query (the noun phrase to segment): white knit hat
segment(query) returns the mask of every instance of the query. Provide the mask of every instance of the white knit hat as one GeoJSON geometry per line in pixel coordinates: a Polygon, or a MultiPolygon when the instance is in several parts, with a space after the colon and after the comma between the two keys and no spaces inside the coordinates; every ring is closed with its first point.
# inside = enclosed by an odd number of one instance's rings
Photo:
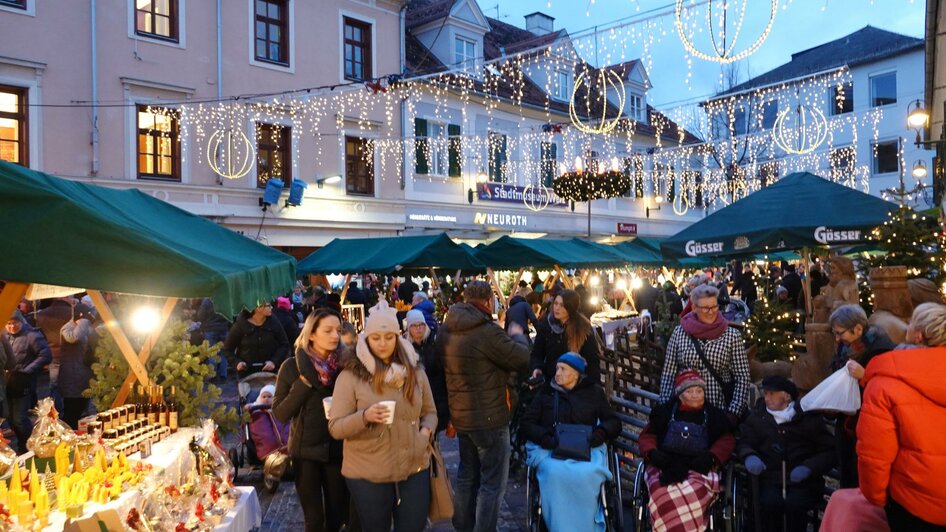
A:
{"type": "Polygon", "coordinates": [[[377,305],[369,309],[369,314],[365,321],[365,327],[363,332],[365,336],[375,333],[380,333],[391,332],[396,334],[400,333],[397,317],[397,311],[389,307],[387,301],[382,299],[377,305]]]}
{"type": "Polygon", "coordinates": [[[426,320],[423,313],[419,310],[409,310],[405,319],[406,327],[409,327],[413,324],[418,323],[422,323],[426,324],[426,320]]]}

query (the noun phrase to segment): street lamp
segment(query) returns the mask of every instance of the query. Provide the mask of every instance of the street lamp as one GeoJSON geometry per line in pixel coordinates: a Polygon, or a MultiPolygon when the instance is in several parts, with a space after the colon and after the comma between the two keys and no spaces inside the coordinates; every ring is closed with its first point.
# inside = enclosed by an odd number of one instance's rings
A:
{"type": "Polygon", "coordinates": [[[907,122],[910,127],[917,130],[919,136],[919,130],[927,125],[929,118],[929,114],[925,108],[924,103],[918,99],[910,104],[908,108],[907,122]]]}
{"type": "Polygon", "coordinates": [[[928,171],[924,161],[922,159],[915,161],[912,171],[912,175],[914,178],[921,179],[925,178],[928,174],[928,171]]]}
{"type": "MultiPolygon", "coordinates": [[[[945,163],[946,165],[946,100],[943,101],[943,123],[939,140],[922,140],[921,129],[929,126],[930,120],[930,115],[925,106],[924,102],[918,99],[909,106],[907,118],[908,127],[916,129],[915,146],[920,147],[935,148],[936,154],[933,160],[933,173],[932,177],[933,199],[934,204],[938,204],[942,200],[943,188],[943,180],[946,175],[945,163]]],[[[929,174],[924,164],[918,164],[914,163],[914,176],[919,178],[929,174]]],[[[901,194],[903,192],[901,184],[901,194]]]]}

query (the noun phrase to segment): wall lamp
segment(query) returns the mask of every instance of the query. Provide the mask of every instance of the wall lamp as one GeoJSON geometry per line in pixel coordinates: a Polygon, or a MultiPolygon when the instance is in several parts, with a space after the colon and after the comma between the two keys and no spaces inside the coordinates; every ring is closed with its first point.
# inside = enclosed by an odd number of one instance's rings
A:
{"type": "Polygon", "coordinates": [[[661,210],[661,205],[663,201],[663,197],[660,195],[655,195],[654,200],[655,206],[653,207],[647,205],[645,200],[645,217],[648,218],[650,217],[650,211],[657,211],[661,210]]]}
{"type": "Polygon", "coordinates": [[[335,184],[340,182],[342,178],[340,175],[333,175],[316,179],[317,188],[322,189],[324,184],[335,184]]]}

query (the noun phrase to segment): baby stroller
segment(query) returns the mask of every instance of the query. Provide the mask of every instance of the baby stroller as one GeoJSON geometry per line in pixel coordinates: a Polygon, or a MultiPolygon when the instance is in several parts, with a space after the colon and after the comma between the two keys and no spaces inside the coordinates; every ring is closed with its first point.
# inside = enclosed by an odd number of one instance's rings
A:
{"type": "Polygon", "coordinates": [[[747,304],[739,298],[731,297],[728,303],[722,311],[723,317],[727,319],[729,322],[744,323],[748,318],[750,314],[750,310],[747,304]]]}
{"type": "Polygon", "coordinates": [[[256,467],[262,466],[264,485],[270,493],[275,492],[289,464],[287,449],[289,430],[289,423],[284,423],[276,419],[271,410],[271,405],[252,403],[266,385],[275,385],[276,375],[268,372],[258,372],[245,377],[238,385],[241,412],[248,411],[251,421],[240,426],[240,446],[230,450],[229,454],[235,469],[234,481],[239,476],[239,468],[247,464],[256,467]]]}

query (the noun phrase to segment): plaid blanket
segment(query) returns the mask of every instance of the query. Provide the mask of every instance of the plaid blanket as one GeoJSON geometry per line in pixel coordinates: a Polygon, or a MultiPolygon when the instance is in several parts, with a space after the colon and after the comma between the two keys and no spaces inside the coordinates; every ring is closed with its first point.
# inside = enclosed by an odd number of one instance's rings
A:
{"type": "Polygon", "coordinates": [[[648,509],[655,532],[685,532],[702,531],[706,529],[709,521],[708,511],[720,491],[720,474],[712,471],[706,476],[691,470],[688,477],[685,481],[669,486],[662,486],[659,481],[660,470],[655,467],[648,466],[645,473],[645,478],[649,493],[648,509]]]}

